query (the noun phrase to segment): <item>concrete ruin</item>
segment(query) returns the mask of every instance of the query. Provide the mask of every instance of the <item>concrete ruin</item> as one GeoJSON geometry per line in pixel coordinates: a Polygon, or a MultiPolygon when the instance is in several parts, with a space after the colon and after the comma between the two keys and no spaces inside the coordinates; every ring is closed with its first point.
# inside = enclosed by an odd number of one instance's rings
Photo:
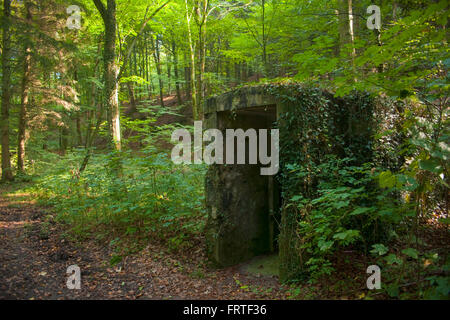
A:
{"type": "MultiPolygon", "coordinates": [[[[236,165],[224,165],[214,164],[209,166],[205,181],[206,203],[208,218],[206,230],[208,257],[216,265],[222,267],[236,264],[250,259],[256,256],[277,251],[277,237],[279,233],[278,226],[281,202],[280,187],[275,176],[266,176],[260,175],[260,165],[236,165]]],[[[267,93],[264,87],[244,87],[206,100],[204,106],[204,129],[220,129],[223,133],[227,129],[271,129],[284,112],[288,112],[291,107],[275,97],[267,93]]],[[[356,145],[353,139],[369,141],[371,134],[370,128],[371,124],[363,119],[364,112],[367,120],[371,117],[369,108],[362,112],[353,112],[356,116],[350,116],[352,110],[359,110],[359,104],[350,99],[334,98],[332,94],[326,93],[327,98],[333,106],[341,105],[348,109],[340,109],[335,113],[337,122],[344,123],[337,129],[336,134],[344,132],[349,139],[344,143],[348,146],[356,145]]]]}
{"type": "MultiPolygon", "coordinates": [[[[274,213],[278,212],[279,200],[279,191],[274,177],[260,175],[260,165],[221,165],[215,164],[210,166],[207,174],[205,187],[208,216],[207,231],[209,258],[219,266],[229,266],[247,260],[258,255],[270,252],[275,250],[277,228],[274,219],[274,213]]],[[[204,129],[216,128],[220,130],[240,128],[244,130],[251,128],[258,129],[271,129],[277,118],[277,114],[283,110],[283,106],[271,96],[264,93],[263,89],[259,87],[248,87],[221,95],[207,100],[204,106],[204,129]]]]}

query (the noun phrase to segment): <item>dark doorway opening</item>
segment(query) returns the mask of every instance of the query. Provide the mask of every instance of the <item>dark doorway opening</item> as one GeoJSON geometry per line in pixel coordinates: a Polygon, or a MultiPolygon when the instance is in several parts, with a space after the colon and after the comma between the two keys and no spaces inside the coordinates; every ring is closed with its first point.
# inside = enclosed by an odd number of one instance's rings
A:
{"type": "MultiPolygon", "coordinates": [[[[276,175],[270,176],[261,175],[260,169],[268,165],[255,164],[249,164],[249,139],[246,138],[246,165],[225,165],[227,174],[223,179],[225,184],[233,185],[234,192],[232,197],[237,205],[231,214],[235,219],[234,227],[229,236],[234,239],[227,239],[225,243],[232,244],[235,240],[240,239],[241,245],[238,249],[237,244],[225,246],[234,250],[233,255],[240,251],[241,261],[246,260],[258,255],[269,253],[274,253],[278,251],[278,241],[280,217],[280,189],[278,180],[276,175]]],[[[258,143],[260,138],[259,129],[268,129],[267,143],[270,156],[270,129],[273,129],[277,118],[276,105],[265,106],[248,108],[242,110],[218,112],[218,124],[225,137],[225,129],[255,129],[258,137],[258,143]]],[[[226,160],[226,139],[224,139],[225,146],[224,151],[224,157],[226,160]]],[[[236,150],[236,138],[235,140],[235,152],[236,150]]]]}

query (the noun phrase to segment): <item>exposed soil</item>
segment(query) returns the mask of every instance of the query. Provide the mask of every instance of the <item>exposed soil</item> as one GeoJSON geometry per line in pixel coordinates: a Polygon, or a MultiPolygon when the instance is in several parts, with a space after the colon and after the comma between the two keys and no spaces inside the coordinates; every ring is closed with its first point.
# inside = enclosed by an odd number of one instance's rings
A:
{"type": "MultiPolygon", "coordinates": [[[[219,270],[209,270],[194,263],[184,262],[168,252],[160,244],[150,244],[142,251],[125,259],[113,268],[110,264],[111,252],[109,247],[90,240],[80,243],[71,242],[65,237],[63,227],[49,219],[52,209],[39,207],[30,199],[29,195],[7,194],[7,190],[2,190],[0,197],[0,299],[273,299],[286,297],[286,292],[279,284],[276,277],[247,273],[242,265],[219,270]],[[65,284],[69,276],[66,272],[69,265],[78,265],[81,270],[81,290],[69,290],[65,284]]],[[[200,248],[196,253],[200,259],[203,254],[200,248]]]]}

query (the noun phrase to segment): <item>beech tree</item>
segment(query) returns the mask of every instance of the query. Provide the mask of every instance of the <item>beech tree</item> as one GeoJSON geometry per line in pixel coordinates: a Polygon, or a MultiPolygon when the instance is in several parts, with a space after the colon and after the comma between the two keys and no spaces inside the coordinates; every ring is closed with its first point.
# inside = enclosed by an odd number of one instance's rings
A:
{"type": "Polygon", "coordinates": [[[107,6],[104,5],[101,0],[93,0],[103,20],[105,30],[104,37],[103,57],[104,71],[104,104],[107,110],[109,126],[110,126],[110,139],[112,144],[116,150],[121,150],[121,132],[120,121],[119,96],[119,87],[118,78],[120,70],[116,56],[116,0],[107,0],[107,6]]]}
{"type": "Polygon", "coordinates": [[[13,180],[12,168],[11,167],[9,136],[9,115],[11,100],[11,40],[12,36],[11,27],[11,0],[3,0],[3,22],[2,45],[2,89],[1,104],[2,102],[1,111],[1,135],[2,157],[2,180],[6,180],[10,181],[13,180]]]}
{"type": "MultiPolygon", "coordinates": [[[[24,48],[23,70],[23,74],[21,88],[21,106],[19,116],[18,132],[17,157],[17,167],[18,171],[23,173],[24,171],[25,152],[27,136],[27,111],[29,108],[29,103],[30,99],[29,95],[30,91],[31,61],[31,36],[28,32],[25,37],[24,48]]],[[[30,1],[25,1],[25,7],[26,23],[30,25],[26,28],[30,31],[31,27],[32,17],[30,5],[31,7],[30,1]]]]}

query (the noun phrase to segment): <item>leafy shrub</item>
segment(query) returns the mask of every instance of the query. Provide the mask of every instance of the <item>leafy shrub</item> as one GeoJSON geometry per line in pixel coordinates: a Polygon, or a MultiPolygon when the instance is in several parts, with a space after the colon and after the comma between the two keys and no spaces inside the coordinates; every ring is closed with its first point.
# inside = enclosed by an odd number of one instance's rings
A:
{"type": "Polygon", "coordinates": [[[206,218],[203,201],[203,179],[205,171],[205,166],[175,166],[165,153],[156,153],[150,149],[144,149],[138,157],[132,151],[117,153],[95,155],[82,175],[75,169],[80,162],[82,154],[76,152],[66,159],[56,163],[52,172],[47,172],[35,186],[35,191],[41,200],[53,206],[59,214],[58,219],[66,223],[77,236],[85,237],[92,236],[108,239],[130,237],[136,239],[154,236],[170,241],[171,247],[176,248],[187,245],[191,239],[202,232],[206,218]]]}
{"type": "Polygon", "coordinates": [[[298,249],[313,280],[330,274],[333,270],[330,260],[339,250],[350,246],[366,253],[373,244],[386,241],[394,235],[393,227],[399,220],[404,208],[398,205],[398,200],[388,191],[384,191],[377,187],[377,181],[374,172],[373,164],[369,163],[359,166],[350,165],[354,160],[350,158],[339,159],[334,156],[328,156],[327,160],[313,168],[291,165],[291,174],[300,179],[309,173],[317,178],[317,195],[310,199],[300,194],[294,195],[285,207],[287,209],[291,207],[297,212],[297,223],[296,232],[299,244],[298,249]]]}

